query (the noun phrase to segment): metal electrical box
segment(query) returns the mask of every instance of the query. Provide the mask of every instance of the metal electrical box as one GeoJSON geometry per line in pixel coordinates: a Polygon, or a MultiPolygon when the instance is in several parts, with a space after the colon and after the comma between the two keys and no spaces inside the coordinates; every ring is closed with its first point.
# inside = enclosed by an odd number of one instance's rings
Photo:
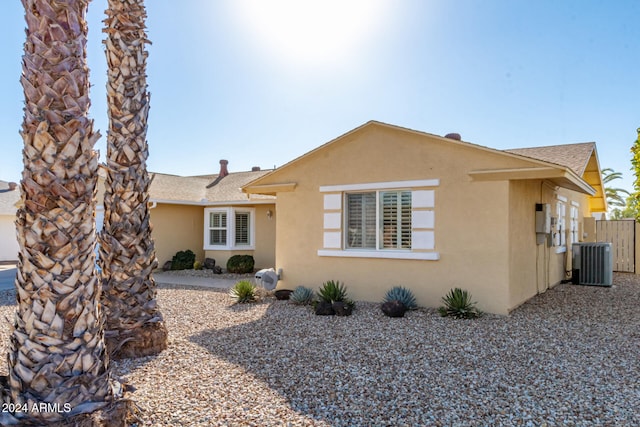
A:
{"type": "Polygon", "coordinates": [[[535,221],[535,229],[536,233],[547,234],[551,234],[551,209],[549,204],[536,204],[535,221]]]}

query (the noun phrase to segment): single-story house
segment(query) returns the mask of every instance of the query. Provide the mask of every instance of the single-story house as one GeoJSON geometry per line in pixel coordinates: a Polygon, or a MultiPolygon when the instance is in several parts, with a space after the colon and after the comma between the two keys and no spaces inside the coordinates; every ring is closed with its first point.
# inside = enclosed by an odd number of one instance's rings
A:
{"type": "MultiPolygon", "coordinates": [[[[251,171],[229,173],[227,160],[220,160],[220,173],[200,176],[180,176],[158,173],[151,173],[153,180],[150,187],[150,218],[157,257],[161,266],[179,251],[190,249],[196,254],[196,259],[202,261],[206,258],[212,258],[224,268],[228,259],[235,254],[248,254],[254,256],[256,268],[273,268],[275,261],[275,200],[274,196],[253,195],[249,196],[241,191],[242,186],[270,172],[256,167],[251,171]]],[[[0,261],[16,260],[18,251],[15,227],[16,212],[20,197],[19,187],[0,180],[0,261]]],[[[102,229],[105,173],[99,173],[96,213],[96,227],[98,231],[102,229]]]]}
{"type": "Polygon", "coordinates": [[[186,177],[159,173],[151,173],[153,180],[150,187],[150,219],[153,229],[152,233],[160,266],[166,261],[170,261],[177,251],[190,249],[196,254],[196,259],[202,261],[206,258],[214,258],[217,264],[224,268],[228,259],[234,254],[248,254],[254,257],[256,268],[266,268],[273,267],[275,263],[275,197],[268,195],[247,195],[240,190],[242,186],[270,172],[256,167],[251,171],[228,172],[228,160],[221,160],[219,174],[186,177]]]}
{"type": "Polygon", "coordinates": [[[20,191],[17,183],[4,181],[0,180],[0,262],[5,261],[17,261],[19,248],[16,233],[16,229],[15,225],[17,205],[20,199],[20,191]]]}
{"type": "Polygon", "coordinates": [[[371,121],[246,184],[242,190],[249,195],[275,196],[277,201],[275,267],[282,270],[278,288],[293,289],[299,285],[317,288],[326,280],[338,280],[346,284],[350,296],[355,300],[380,301],[392,286],[401,285],[413,290],[420,306],[441,306],[441,298],[454,286],[469,290],[481,310],[504,315],[533,296],[559,283],[571,269],[570,245],[574,242],[594,239],[595,228],[592,215],[607,209],[595,143],[573,144],[525,149],[499,150],[465,142],[456,133],[444,137],[378,122],[371,121]],[[536,210],[547,213],[548,230],[536,228],[536,210]]]}

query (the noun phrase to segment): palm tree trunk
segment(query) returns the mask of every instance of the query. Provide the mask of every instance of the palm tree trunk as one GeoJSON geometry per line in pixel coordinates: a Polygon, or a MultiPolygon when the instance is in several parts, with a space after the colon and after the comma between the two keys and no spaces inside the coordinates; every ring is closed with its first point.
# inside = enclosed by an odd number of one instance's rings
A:
{"type": "Polygon", "coordinates": [[[95,270],[95,194],[98,165],[97,154],[93,147],[100,134],[93,131],[93,122],[88,118],[89,100],[89,73],[86,63],[86,44],[87,28],[85,18],[89,0],[22,0],[27,26],[21,81],[25,96],[24,120],[22,126],[24,168],[21,183],[22,207],[18,210],[16,224],[19,243],[18,268],[16,281],[17,305],[8,357],[9,375],[2,392],[2,401],[18,407],[20,411],[0,413],[0,423],[4,425],[19,421],[38,424],[81,417],[117,402],[119,384],[111,379],[104,342],[103,317],[100,305],[101,286],[95,270]]]}
{"type": "Polygon", "coordinates": [[[104,32],[108,34],[105,42],[108,67],[107,97],[110,123],[107,141],[107,153],[104,227],[100,237],[100,259],[104,290],[102,301],[106,312],[106,337],[107,349],[113,357],[136,357],[157,354],[167,347],[167,331],[156,300],[156,285],[151,272],[157,267],[154,242],[151,236],[150,213],[148,208],[150,179],[146,167],[148,152],[146,137],[149,102],[146,80],[146,44],[145,23],[146,13],[143,0],[109,0],[104,32]]]}

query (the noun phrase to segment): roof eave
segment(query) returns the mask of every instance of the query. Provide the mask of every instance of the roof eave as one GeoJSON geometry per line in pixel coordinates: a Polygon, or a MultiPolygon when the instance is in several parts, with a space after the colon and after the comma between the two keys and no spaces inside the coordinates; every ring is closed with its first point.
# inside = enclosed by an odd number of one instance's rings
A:
{"type": "Polygon", "coordinates": [[[576,191],[593,197],[598,192],[593,187],[579,177],[572,171],[566,168],[542,167],[532,167],[530,168],[489,169],[469,171],[469,174],[474,180],[481,181],[516,180],[524,180],[541,179],[548,180],[561,187],[576,191]]]}
{"type": "Polygon", "coordinates": [[[284,192],[293,192],[298,183],[292,182],[287,183],[272,184],[258,185],[249,185],[242,188],[242,191],[248,194],[255,194],[276,196],[277,193],[284,192]]]}

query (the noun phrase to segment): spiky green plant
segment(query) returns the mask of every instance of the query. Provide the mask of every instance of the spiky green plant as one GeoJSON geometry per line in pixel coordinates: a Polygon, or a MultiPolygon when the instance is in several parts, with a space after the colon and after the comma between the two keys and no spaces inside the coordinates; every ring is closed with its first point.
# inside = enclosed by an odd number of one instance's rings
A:
{"type": "Polygon", "coordinates": [[[442,317],[450,316],[457,318],[475,318],[481,315],[483,313],[475,307],[476,303],[472,301],[471,295],[465,290],[458,288],[450,290],[442,299],[444,303],[444,306],[439,307],[438,311],[442,317]]]}
{"type": "Polygon", "coordinates": [[[407,310],[413,310],[417,308],[417,303],[414,294],[408,289],[401,286],[395,286],[386,292],[383,302],[398,301],[404,304],[407,310]]]}
{"type": "Polygon", "coordinates": [[[252,282],[248,280],[242,280],[238,282],[230,289],[229,294],[232,299],[234,299],[235,303],[245,303],[250,302],[255,300],[255,296],[256,288],[252,282]]]}
{"type": "Polygon", "coordinates": [[[318,292],[318,297],[323,301],[330,303],[347,300],[347,295],[346,286],[338,281],[329,280],[322,285],[318,292]]]}
{"type": "Polygon", "coordinates": [[[294,289],[289,298],[292,303],[299,305],[309,305],[313,303],[315,296],[313,289],[302,286],[299,286],[294,289]]]}

